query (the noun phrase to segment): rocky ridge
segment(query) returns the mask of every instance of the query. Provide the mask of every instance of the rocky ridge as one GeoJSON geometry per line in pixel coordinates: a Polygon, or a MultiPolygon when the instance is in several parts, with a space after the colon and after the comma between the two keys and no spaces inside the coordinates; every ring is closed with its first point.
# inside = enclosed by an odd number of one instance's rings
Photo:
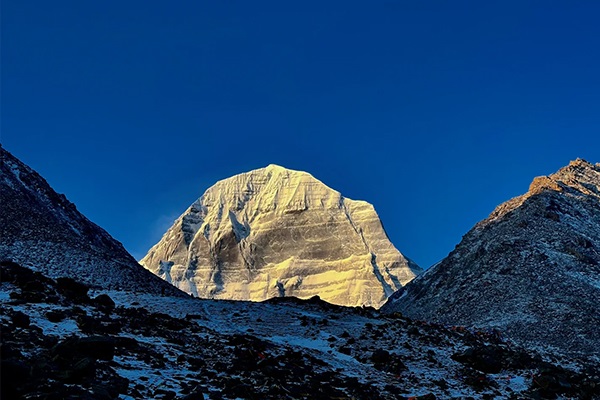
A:
{"type": "Polygon", "coordinates": [[[307,173],[272,165],[220,181],[210,188],[177,219],[174,224],[140,262],[146,268],[184,291],[203,298],[247,300],[259,301],[273,297],[288,296],[307,298],[318,295],[327,302],[342,305],[370,305],[378,307],[396,290],[409,281],[420,271],[419,267],[400,253],[389,240],[372,205],[366,202],[347,199],[307,173]]]}
{"type": "Polygon", "coordinates": [[[497,207],[489,217],[476,225],[447,257],[391,297],[382,310],[386,312],[402,312],[411,317],[447,324],[458,324],[499,329],[523,345],[594,359],[600,358],[600,338],[596,329],[600,323],[600,165],[578,159],[552,175],[535,178],[526,194],[510,200],[497,207]]]}
{"type": "Polygon", "coordinates": [[[69,276],[95,286],[107,289],[121,289],[183,296],[181,292],[149,273],[126,251],[122,245],[101,228],[82,215],[77,209],[64,195],[56,193],[41,176],[0,146],[0,260],[10,260],[38,269],[51,277],[69,276]]]}

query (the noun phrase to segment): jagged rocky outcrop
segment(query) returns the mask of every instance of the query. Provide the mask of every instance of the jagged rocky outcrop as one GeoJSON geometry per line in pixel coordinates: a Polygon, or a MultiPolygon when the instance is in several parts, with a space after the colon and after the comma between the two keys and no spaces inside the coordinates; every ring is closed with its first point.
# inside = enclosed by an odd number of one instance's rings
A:
{"type": "Polygon", "coordinates": [[[184,291],[203,298],[249,300],[257,301],[280,296],[292,296],[307,298],[316,295],[329,302],[341,305],[370,305],[378,307],[396,290],[409,281],[420,271],[419,267],[401,254],[389,240],[372,205],[366,202],[347,199],[307,173],[272,165],[237,175],[219,182],[210,188],[177,219],[174,224],[140,262],[146,268],[184,291]]]}
{"type": "Polygon", "coordinates": [[[64,195],[56,193],[41,176],[0,146],[0,260],[11,260],[37,269],[52,277],[61,276],[70,276],[94,286],[109,289],[120,289],[156,293],[160,294],[183,295],[180,291],[176,290],[142,268],[120,243],[113,238],[104,230],[83,216],[64,195]]]}
{"type": "Polygon", "coordinates": [[[382,310],[386,312],[400,311],[411,317],[446,323],[499,328],[520,343],[591,357],[600,357],[600,337],[597,330],[600,325],[600,166],[578,159],[552,175],[535,178],[528,192],[497,207],[488,218],[478,224],[464,236],[461,242],[449,256],[392,296],[382,310]]]}

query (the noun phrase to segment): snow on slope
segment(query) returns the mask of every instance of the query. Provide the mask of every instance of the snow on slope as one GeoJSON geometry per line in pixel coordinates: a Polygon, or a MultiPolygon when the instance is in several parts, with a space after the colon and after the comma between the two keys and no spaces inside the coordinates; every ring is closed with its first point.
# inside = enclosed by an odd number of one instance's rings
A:
{"type": "Polygon", "coordinates": [[[583,160],[576,160],[554,174],[534,179],[527,193],[498,206],[488,218],[475,226],[449,256],[425,274],[416,279],[392,297],[382,309],[387,312],[401,311],[412,317],[445,323],[499,328],[522,344],[600,359],[600,337],[596,329],[600,324],[600,213],[600,164],[594,165],[583,160]]]}
{"type": "Polygon", "coordinates": [[[589,398],[600,378],[589,375],[590,366],[574,364],[566,370],[550,358],[546,362],[502,340],[493,332],[475,332],[459,327],[444,327],[411,320],[398,315],[385,316],[371,308],[353,308],[334,306],[315,299],[304,301],[291,298],[278,298],[261,303],[172,298],[147,294],[95,291],[89,296],[74,297],[40,276],[29,277],[24,272],[10,273],[2,266],[5,279],[0,289],[0,300],[3,364],[18,370],[20,363],[27,363],[37,372],[24,381],[15,377],[2,386],[40,395],[49,392],[56,396],[75,391],[79,398],[101,399],[108,392],[121,399],[199,399],[298,399],[305,398],[406,399],[419,395],[420,399],[509,398],[534,398],[559,393],[561,398],[589,398]],[[117,304],[108,308],[109,301],[95,300],[107,292],[117,304]],[[106,347],[105,353],[97,353],[92,344],[106,347]],[[88,340],[89,346],[82,349],[81,340],[88,340]],[[63,319],[57,322],[56,313],[63,319]]]}
{"type": "Polygon", "coordinates": [[[0,260],[11,260],[40,270],[51,276],[63,276],[67,275],[100,287],[133,291],[148,291],[156,293],[168,293],[176,295],[177,291],[142,268],[123,246],[101,228],[87,219],[76,208],[64,195],[56,193],[41,176],[0,146],[0,260]]]}
{"type": "Polygon", "coordinates": [[[146,268],[184,291],[203,298],[249,300],[258,301],[279,296],[292,296],[307,298],[316,295],[331,303],[345,305],[371,305],[378,307],[394,292],[420,272],[420,268],[401,254],[389,240],[372,205],[363,201],[350,200],[326,186],[308,173],[290,170],[273,165],[238,175],[219,182],[207,190],[174,224],[140,262],[146,268]]]}

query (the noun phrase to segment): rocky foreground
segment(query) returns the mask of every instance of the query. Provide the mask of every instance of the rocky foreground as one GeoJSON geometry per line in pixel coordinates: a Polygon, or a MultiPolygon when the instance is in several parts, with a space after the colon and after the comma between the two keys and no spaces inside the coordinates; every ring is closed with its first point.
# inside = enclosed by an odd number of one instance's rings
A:
{"type": "Polygon", "coordinates": [[[334,306],[315,298],[303,301],[292,298],[274,299],[264,303],[229,302],[129,294],[122,292],[92,293],[87,286],[68,278],[53,279],[10,262],[1,262],[0,313],[3,399],[278,399],[480,399],[566,398],[593,399],[600,395],[600,379],[597,365],[583,365],[525,351],[504,340],[501,331],[471,331],[463,327],[432,325],[396,314],[384,316],[372,308],[334,306]]]}

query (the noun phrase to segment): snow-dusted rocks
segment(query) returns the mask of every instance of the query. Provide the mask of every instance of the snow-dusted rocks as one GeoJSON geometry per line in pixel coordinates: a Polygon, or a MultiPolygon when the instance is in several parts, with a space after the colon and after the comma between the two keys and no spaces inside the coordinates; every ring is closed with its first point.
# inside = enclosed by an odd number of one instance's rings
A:
{"type": "Polygon", "coordinates": [[[0,260],[11,260],[38,270],[52,277],[68,276],[97,287],[115,289],[177,295],[184,295],[146,271],[136,261],[122,246],[105,231],[82,215],[64,195],[56,193],[41,176],[0,146],[0,260]]]}
{"type": "Polygon", "coordinates": [[[600,336],[597,329],[600,325],[600,164],[594,165],[583,160],[576,160],[552,175],[534,179],[528,192],[497,207],[488,218],[475,226],[449,256],[392,296],[382,310],[387,312],[400,311],[412,317],[445,323],[493,327],[500,329],[522,344],[538,346],[600,358],[600,336]]]}
{"type": "Polygon", "coordinates": [[[564,359],[547,362],[535,353],[510,345],[493,332],[468,330],[462,327],[444,327],[408,319],[397,314],[386,316],[371,308],[334,306],[317,299],[274,298],[265,302],[238,302],[166,297],[123,292],[89,293],[85,288],[76,295],[59,282],[14,264],[0,262],[0,295],[1,399],[178,399],[182,400],[211,399],[367,399],[371,400],[410,399],[596,399],[600,382],[598,364],[581,365],[564,359]]]}
{"type": "Polygon", "coordinates": [[[258,301],[280,296],[292,296],[306,298],[316,295],[329,302],[341,305],[368,305],[379,307],[391,294],[413,278],[420,270],[418,266],[402,255],[389,240],[372,205],[366,202],[347,199],[307,173],[290,170],[274,165],[240,174],[219,182],[210,188],[180,216],[162,238],[140,262],[143,266],[186,292],[205,298],[247,300],[258,301]]]}

